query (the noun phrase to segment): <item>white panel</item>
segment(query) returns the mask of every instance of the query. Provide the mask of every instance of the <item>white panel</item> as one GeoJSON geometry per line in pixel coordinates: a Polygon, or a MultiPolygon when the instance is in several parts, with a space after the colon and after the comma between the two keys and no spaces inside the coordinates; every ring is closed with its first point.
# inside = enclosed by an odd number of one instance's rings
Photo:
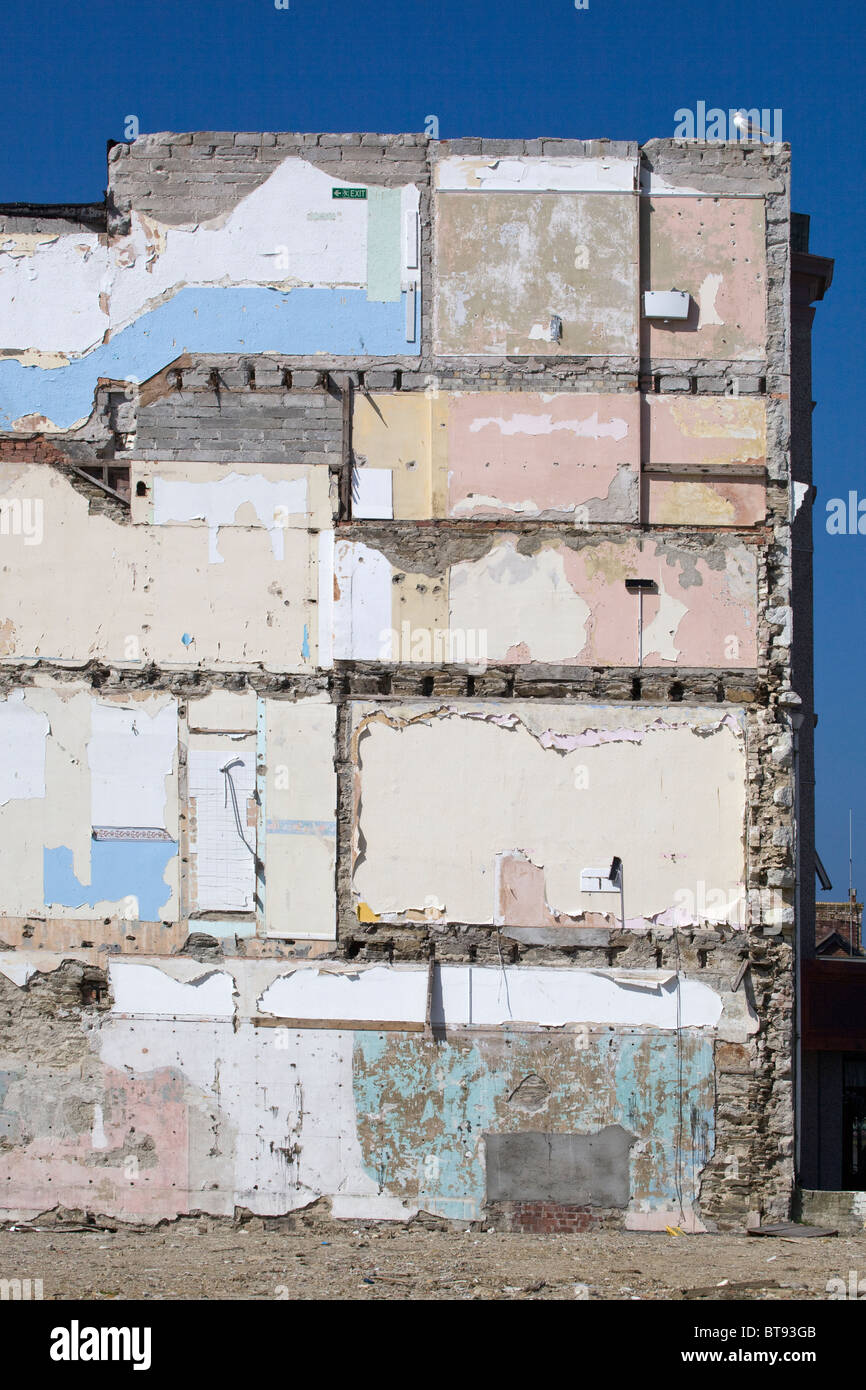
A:
{"type": "Polygon", "coordinates": [[[514,157],[497,159],[454,156],[438,162],[436,166],[436,187],[442,190],[538,191],[611,192],[634,192],[636,185],[638,160],[627,158],[514,157]]]}
{"type": "Polygon", "coordinates": [[[173,771],[177,744],[177,705],[172,699],[152,717],[143,706],[126,707],[95,701],[92,708],[92,732],[88,747],[88,763],[91,773],[91,821],[93,826],[166,828],[166,776],[173,771]]]}
{"type": "Polygon", "coordinates": [[[390,564],[383,554],[360,543],[346,541],[337,543],[335,550],[336,587],[339,593],[334,619],[334,655],[337,659],[390,660],[392,643],[392,573],[390,564]]]}
{"type": "Polygon", "coordinates": [[[383,1021],[425,1023],[428,969],[402,969],[376,966],[360,970],[329,968],[300,968],[278,978],[265,990],[259,1002],[262,1013],[279,1017],[305,1019],[335,1019],[351,1021],[383,1021]]]}
{"type": "Polygon", "coordinates": [[[352,519],[393,519],[393,474],[391,469],[365,467],[353,469],[352,488],[352,519]]]}
{"type": "Polygon", "coordinates": [[[253,855],[239,835],[226,776],[220,769],[240,757],[242,765],[230,769],[237,796],[239,813],[245,839],[255,849],[256,829],[247,824],[247,807],[255,787],[255,756],[252,744],[241,748],[227,740],[222,750],[190,748],[188,759],[188,795],[193,816],[191,821],[190,852],[196,878],[194,905],[198,911],[252,911],[254,905],[255,867],[253,855]]]}
{"type": "Polygon", "coordinates": [[[14,691],[4,700],[0,701],[0,806],[12,800],[45,797],[45,774],[46,742],[49,731],[49,721],[43,713],[25,705],[24,691],[14,691]]]}
{"type": "Polygon", "coordinates": [[[208,972],[203,967],[199,981],[188,983],[177,981],[155,966],[138,963],[112,961],[109,965],[110,984],[113,997],[112,1014],[167,1015],[215,1019],[232,1017],[234,1013],[233,978],[228,972],[208,972]]]}

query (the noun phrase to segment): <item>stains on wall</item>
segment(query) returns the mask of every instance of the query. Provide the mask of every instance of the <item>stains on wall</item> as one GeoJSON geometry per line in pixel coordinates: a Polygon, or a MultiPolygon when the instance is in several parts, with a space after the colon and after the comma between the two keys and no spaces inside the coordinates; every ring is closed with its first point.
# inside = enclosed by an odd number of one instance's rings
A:
{"type": "Polygon", "coordinates": [[[359,480],[382,473],[391,476],[393,499],[388,510],[359,510],[353,501],[353,516],[391,516],[402,521],[444,516],[458,520],[508,517],[568,521],[580,524],[596,521],[634,521],[638,520],[639,400],[637,394],[502,392],[457,392],[405,396],[400,394],[357,395],[354,408],[353,447],[359,480]]]}
{"type": "Polygon", "coordinates": [[[667,290],[675,288],[688,292],[691,302],[689,318],[681,323],[645,322],[643,349],[647,356],[676,359],[714,358],[761,361],[765,357],[767,335],[766,302],[767,269],[764,198],[663,196],[642,199],[641,262],[642,290],[667,290]]]}
{"type": "Polygon", "coordinates": [[[265,480],[255,470],[214,466],[199,480],[180,483],[169,465],[167,482],[182,489],[161,493],[161,465],[152,471],[143,466],[136,476],[157,487],[159,520],[146,521],[147,496],[137,514],[141,524],[125,525],[103,515],[89,515],[87,500],[58,471],[38,465],[5,465],[1,497],[37,499],[44,522],[42,545],[18,545],[14,574],[0,598],[0,628],[6,623],[5,658],[16,660],[102,660],[142,670],[150,660],[170,666],[221,667],[265,661],[283,670],[301,670],[315,663],[317,538],[305,528],[329,518],[326,470],[272,469],[265,480]],[[106,604],[105,594],[123,595],[123,603],[106,604]],[[63,591],[63,606],[55,599],[63,591]]]}
{"type": "MultiPolygon", "coordinates": [[[[510,1170],[508,1189],[517,1200],[537,1200],[536,1192],[551,1181],[546,1152],[528,1153],[529,1136],[546,1123],[567,1147],[566,1135],[581,1133],[595,1140],[595,1156],[589,1142],[582,1145],[592,1204],[626,1207],[625,1224],[662,1227],[681,1212],[690,1226],[702,1168],[713,1150],[713,1080],[711,1043],[699,1033],[684,1032],[679,1048],[674,1036],[651,1033],[578,1034],[567,1039],[505,1032],[476,1038],[454,1037],[445,1048],[424,1039],[365,1033],[355,1035],[354,1083],[359,1133],[367,1170],[385,1190],[400,1196],[405,1203],[455,1219],[474,1219],[483,1212],[486,1200],[502,1188],[496,1177],[497,1143],[523,1146],[524,1171],[510,1170]],[[525,1076],[541,1075],[550,1092],[542,1108],[528,1115],[510,1100],[525,1076]],[[610,1130],[628,1131],[617,1169],[615,1185],[602,1182],[600,1170],[607,1167],[610,1130]],[[676,1080],[679,1064],[685,1068],[692,1105],[687,1116],[681,1116],[676,1080]],[[676,1139],[683,1117],[682,1148],[678,1153],[676,1139]],[[493,1174],[487,1155],[493,1148],[493,1174]]],[[[574,1185],[570,1202],[578,1201],[574,1185]]]]}
{"type": "Polygon", "coordinates": [[[518,895],[528,918],[517,925],[544,926],[552,913],[579,922],[587,913],[605,913],[615,924],[621,913],[620,895],[584,891],[581,872],[620,857],[625,865],[625,921],[638,925],[683,908],[683,921],[698,912],[698,882],[721,890],[712,908],[727,922],[745,922],[745,747],[741,717],[734,711],[569,706],[457,701],[444,704],[357,705],[353,723],[354,799],[354,889],[357,901],[388,920],[427,919],[468,923],[495,923],[502,908],[501,856],[520,851],[543,875],[543,896],[518,895]],[[422,835],[411,807],[426,807],[422,835]]]}
{"type": "MultiPolygon", "coordinates": [[[[423,984],[416,1003],[422,1010],[427,972],[383,968],[332,975],[261,962],[234,962],[229,970],[208,971],[190,960],[111,964],[111,1005],[72,1007],[65,1022],[44,1012],[45,990],[78,991],[81,966],[69,960],[16,985],[0,973],[3,1009],[20,1024],[43,1013],[24,1053],[6,1026],[0,1054],[0,1120],[8,1143],[0,1148],[0,1200],[6,1213],[30,1218],[59,1204],[130,1220],[151,1220],[192,1210],[231,1215],[237,1205],[263,1215],[288,1212],[326,1195],[336,1216],[405,1219],[419,1209],[462,1219],[480,1219],[488,1199],[506,1190],[530,1201],[542,1185],[585,1180],[589,1204],[618,1207],[626,1224],[665,1225],[674,1217],[699,1225],[695,1204],[702,1172],[714,1148],[712,1022],[606,1028],[574,1023],[582,1002],[567,1003],[572,971],[510,970],[504,987],[499,970],[477,971],[503,987],[544,996],[543,976],[560,977],[566,1031],[545,1032],[533,1024],[467,1030],[450,1025],[447,1039],[408,1033],[403,1026],[324,1028],[313,1019],[294,1027],[256,1027],[249,1014],[261,992],[275,1000],[299,978],[328,986],[332,1006],[339,981],[354,994],[363,975],[383,1001],[411,973],[423,984]],[[17,1162],[14,1193],[4,1182],[17,1162]]],[[[466,993],[465,967],[450,971],[459,992],[466,993]]],[[[324,1000],[307,995],[308,1012],[316,1012],[324,1000]]],[[[618,994],[629,996],[626,971],[618,994]]]]}
{"type": "Polygon", "coordinates": [[[111,237],[77,232],[26,240],[6,234],[0,245],[0,290],[12,313],[5,319],[5,358],[0,364],[0,427],[27,430],[38,417],[43,429],[67,430],[88,418],[99,378],[143,382],[187,351],[315,353],[384,355],[419,351],[420,268],[401,232],[405,221],[418,216],[418,188],[408,183],[401,189],[364,188],[364,198],[334,197],[349,185],[301,159],[289,157],[224,216],[187,225],[168,225],[132,209],[127,230],[111,237]]]}
{"type": "Polygon", "coordinates": [[[648,452],[644,470],[644,515],[651,524],[714,526],[751,526],[766,519],[766,404],[763,398],[728,398],[651,395],[646,397],[648,452]]]}
{"type": "Polygon", "coordinates": [[[627,193],[604,196],[575,192],[540,192],[527,187],[524,192],[488,191],[441,191],[436,194],[434,352],[442,354],[530,354],[542,357],[581,354],[633,354],[637,351],[638,197],[627,193]]]}
{"type": "Polygon", "coordinates": [[[379,534],[368,543],[341,539],[336,546],[335,657],[344,659],[414,662],[462,662],[482,669],[487,662],[519,665],[534,662],[562,665],[740,667],[757,664],[757,563],[754,549],[740,542],[697,550],[666,540],[598,540],[499,533],[474,538],[465,536],[419,552],[379,534]],[[641,598],[626,588],[626,579],[647,579],[654,587],[641,598]]]}

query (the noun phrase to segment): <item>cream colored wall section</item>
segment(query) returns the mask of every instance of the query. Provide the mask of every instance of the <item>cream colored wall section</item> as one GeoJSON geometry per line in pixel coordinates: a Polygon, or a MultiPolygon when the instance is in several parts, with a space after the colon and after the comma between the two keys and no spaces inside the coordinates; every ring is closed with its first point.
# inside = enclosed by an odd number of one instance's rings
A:
{"type": "Polygon", "coordinates": [[[296,702],[267,699],[261,702],[267,761],[264,798],[265,915],[266,934],[273,937],[334,939],[336,934],[336,775],[334,766],[336,707],[314,699],[296,702]]]}
{"type": "MultiPolygon", "coordinates": [[[[27,504],[41,522],[38,544],[22,533],[3,538],[8,567],[0,599],[0,659],[16,661],[37,659],[78,662],[94,659],[137,668],[153,660],[161,665],[221,667],[265,663],[267,670],[305,670],[316,664],[318,537],[307,525],[330,524],[325,470],[269,468],[268,478],[306,486],[308,511],[286,514],[286,526],[268,530],[249,503],[240,501],[231,523],[209,528],[203,517],[182,525],[125,524],[102,514],[88,515],[88,500],[55,469],[39,465],[6,464],[0,486],[0,502],[27,504]]],[[[220,477],[218,466],[196,466],[201,483],[220,477]]],[[[205,487],[200,508],[207,502],[205,487]]]]}
{"type": "Polygon", "coordinates": [[[56,685],[37,675],[35,684],[0,701],[0,732],[20,725],[25,710],[33,732],[21,746],[11,749],[9,755],[27,774],[0,812],[0,916],[62,917],[83,920],[107,917],[175,921],[178,915],[177,705],[171,696],[140,691],[104,696],[79,683],[56,685]],[[44,761],[44,784],[37,779],[44,761]]]}
{"type": "Polygon", "coordinates": [[[251,528],[262,527],[268,532],[275,559],[283,558],[282,532],[289,528],[331,525],[333,514],[328,470],[322,468],[271,464],[160,462],[135,461],[131,465],[131,514],[134,522],[156,525],[205,526],[210,536],[209,557],[214,564],[223,562],[219,546],[220,529],[227,527],[251,528]],[[139,496],[139,484],[144,484],[145,494],[139,496]]]}
{"type": "Polygon", "coordinates": [[[715,919],[741,924],[745,915],[743,842],[746,808],[745,744],[741,713],[681,707],[592,707],[541,703],[505,704],[458,701],[438,706],[416,702],[384,707],[359,705],[354,715],[354,890],[369,912],[390,918],[423,917],[468,923],[559,924],[603,912],[619,920],[619,895],[582,892],[580,871],[624,860],[626,922],[715,919]],[[516,878],[512,861],[522,855],[533,872],[516,878]],[[513,886],[514,901],[503,903],[503,873],[513,886]],[[416,808],[425,807],[420,828],[416,808]]]}
{"type": "Polygon", "coordinates": [[[236,692],[217,689],[205,696],[188,701],[188,725],[191,732],[256,733],[257,704],[255,691],[236,692]]]}

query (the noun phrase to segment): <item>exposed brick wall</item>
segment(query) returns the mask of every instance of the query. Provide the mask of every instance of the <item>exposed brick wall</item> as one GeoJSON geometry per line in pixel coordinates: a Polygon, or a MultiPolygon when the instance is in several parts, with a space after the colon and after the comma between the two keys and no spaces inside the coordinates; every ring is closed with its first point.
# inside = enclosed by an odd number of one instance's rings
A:
{"type": "Polygon", "coordinates": [[[30,463],[63,463],[67,461],[67,456],[51,442],[42,435],[37,435],[24,438],[5,436],[0,436],[0,461],[12,462],[16,461],[30,463]]]}

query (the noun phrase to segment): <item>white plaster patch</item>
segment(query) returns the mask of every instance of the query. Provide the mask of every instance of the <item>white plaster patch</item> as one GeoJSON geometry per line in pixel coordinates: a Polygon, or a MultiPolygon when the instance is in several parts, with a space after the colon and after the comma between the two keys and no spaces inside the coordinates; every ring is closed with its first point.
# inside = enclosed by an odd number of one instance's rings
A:
{"type": "Polygon", "coordinates": [[[24,986],[37,971],[37,967],[28,959],[19,953],[9,953],[0,954],[0,973],[20,988],[24,986]]]}
{"type": "Polygon", "coordinates": [[[664,177],[643,167],[640,172],[640,193],[654,196],[672,195],[677,196],[692,195],[702,197],[708,196],[706,190],[701,190],[685,185],[680,186],[669,183],[664,177]]]}
{"type": "Polygon", "coordinates": [[[443,966],[440,971],[443,1003],[442,1017],[433,1021],[452,1026],[499,1026],[513,1020],[557,1027],[570,1023],[610,1024],[619,1026],[646,1025],[666,1029],[681,1027],[715,1027],[721,1017],[723,1000],[714,990],[699,982],[681,979],[678,992],[676,977],[667,972],[637,971],[632,982],[626,970],[611,972],[536,968],[443,966]]]}
{"type": "Polygon", "coordinates": [[[28,707],[23,689],[9,693],[8,697],[0,702],[0,807],[15,799],[45,798],[45,775],[46,743],[49,732],[49,721],[41,711],[28,707]]]}
{"type": "Polygon", "coordinates": [[[723,326],[724,321],[718,314],[716,307],[716,296],[722,284],[723,278],[721,274],[708,274],[702,282],[697,296],[699,305],[699,329],[712,325],[723,326]]]}
{"type": "MultiPolygon", "coordinates": [[[[488,495],[472,493],[452,506],[451,514],[455,516],[472,511],[480,507],[486,507],[499,512],[507,512],[517,514],[530,513],[537,516],[539,509],[538,501],[527,499],[521,501],[507,501],[488,495]]],[[[573,511],[578,504],[568,507],[556,507],[557,512],[573,511]]]]}
{"type": "Polygon", "coordinates": [[[95,1149],[106,1149],[108,1146],[104,1125],[104,1116],[102,1104],[94,1104],[94,1110],[93,1121],[91,1131],[91,1146],[95,1149]]]}
{"type": "Polygon", "coordinates": [[[449,588],[451,630],[487,632],[487,660],[504,660],[512,649],[524,644],[533,660],[555,662],[573,659],[585,647],[590,607],[567,580],[562,554],[548,547],[533,555],[520,555],[511,541],[496,546],[479,560],[460,562],[451,566],[449,588]]]}
{"type": "Polygon", "coordinates": [[[224,478],[199,482],[166,480],[157,476],[153,480],[153,521],[155,525],[203,521],[209,529],[209,559],[211,563],[223,563],[218,548],[219,527],[251,524],[248,520],[237,521],[238,510],[248,505],[253,509],[259,524],[267,529],[275,559],[282,562],[284,555],[284,531],[291,517],[307,518],[307,485],[305,479],[271,481],[260,474],[244,475],[233,472],[224,478]]]}
{"type": "Polygon", "coordinates": [[[633,192],[636,186],[637,160],[628,158],[569,157],[506,157],[495,159],[476,157],[454,156],[436,163],[436,187],[442,190],[473,190],[508,191],[633,192]]]}
{"type": "Polygon", "coordinates": [[[427,969],[378,967],[360,970],[329,968],[299,968],[276,979],[263,994],[259,1002],[262,1013],[278,1017],[317,1020],[375,1021],[424,1023],[427,992],[427,969]]]}
{"type": "Polygon", "coordinates": [[[642,651],[644,659],[652,655],[657,656],[664,660],[677,661],[680,653],[676,645],[676,636],[680,623],[688,611],[687,605],[663,589],[659,583],[659,605],[657,614],[650,623],[645,625],[643,629],[642,651]]]}
{"type": "Polygon", "coordinates": [[[392,568],[385,555],[361,543],[338,542],[335,548],[335,590],[340,594],[335,604],[333,654],[337,659],[392,660],[392,568]]]}
{"type": "Polygon", "coordinates": [[[56,237],[31,241],[22,248],[20,238],[0,237],[0,295],[3,305],[3,340],[6,347],[26,347],[32,353],[78,353],[100,342],[110,323],[104,300],[99,300],[109,287],[109,253],[97,234],[78,232],[56,237]]]}
{"type": "Polygon", "coordinates": [[[88,765],[91,773],[91,825],[117,828],[130,827],[166,829],[166,777],[173,772],[177,747],[177,706],[173,699],[151,716],[141,703],[131,708],[94,700],[91,717],[91,736],[87,746],[88,765]]]}
{"type": "MultiPolygon", "coordinates": [[[[560,431],[569,431],[578,437],[595,439],[609,437],[619,441],[626,437],[629,425],[623,418],[617,418],[604,422],[599,421],[598,412],[594,412],[584,420],[575,419],[554,421],[551,415],[525,414],[516,413],[508,417],[482,417],[474,420],[469,428],[471,433],[476,433],[488,426],[496,426],[503,436],[521,435],[534,436],[548,435],[560,431]]],[[[532,331],[530,337],[543,336],[532,331]]]]}
{"type": "Polygon", "coordinates": [[[810,485],[804,482],[793,481],[794,516],[798,515],[801,507],[809,494],[811,490],[810,485]]]}
{"type": "Polygon", "coordinates": [[[156,966],[126,961],[110,961],[109,978],[113,999],[112,1014],[137,1016],[198,1018],[215,1020],[232,1018],[234,1014],[233,979],[227,971],[210,971],[199,965],[201,975],[198,982],[181,983],[156,966]]]}

